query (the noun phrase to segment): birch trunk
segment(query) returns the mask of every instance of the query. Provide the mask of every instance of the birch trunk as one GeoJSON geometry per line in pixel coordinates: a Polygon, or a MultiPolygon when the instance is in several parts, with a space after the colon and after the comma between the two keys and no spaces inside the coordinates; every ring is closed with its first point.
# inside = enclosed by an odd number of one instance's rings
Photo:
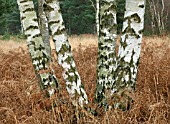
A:
{"type": "Polygon", "coordinates": [[[27,38],[27,41],[29,52],[31,56],[33,65],[35,69],[35,71],[37,75],[40,80],[40,84],[41,88],[46,90],[48,95],[50,96],[54,94],[57,87],[58,87],[58,83],[56,78],[54,74],[53,75],[53,71],[50,67],[49,59],[47,53],[45,49],[45,46],[42,39],[39,28],[36,14],[34,10],[34,6],[32,1],[28,0],[17,0],[18,6],[19,6],[21,21],[22,24],[24,29],[24,32],[27,38]]]}
{"type": "Polygon", "coordinates": [[[100,5],[99,4],[99,0],[96,0],[96,24],[97,34],[99,38],[99,9],[100,5]]]}
{"type": "Polygon", "coordinates": [[[165,19],[164,21],[163,18],[164,14],[163,16],[164,8],[164,2],[161,0],[162,8],[162,10],[159,4],[161,3],[158,1],[152,0],[151,3],[153,7],[154,12],[154,16],[156,20],[155,20],[157,24],[157,26],[156,26],[160,35],[162,35],[164,31],[164,23],[165,19]],[[161,13],[160,11],[161,9],[161,13]]]}
{"type": "Polygon", "coordinates": [[[116,49],[117,31],[117,22],[116,17],[117,1],[115,0],[100,0],[99,6],[97,11],[99,11],[99,32],[98,51],[98,56],[97,75],[97,80],[96,97],[96,101],[99,102],[103,101],[103,105],[104,104],[106,103],[106,98],[110,96],[111,92],[111,90],[115,82],[114,78],[114,74],[116,67],[116,49]]]}
{"type": "Polygon", "coordinates": [[[152,30],[152,34],[155,34],[155,20],[154,11],[154,7],[152,1],[148,0],[149,7],[151,16],[151,24],[152,30]]]}
{"type": "Polygon", "coordinates": [[[50,42],[50,38],[48,26],[48,20],[47,19],[43,8],[44,0],[38,0],[38,10],[39,20],[39,24],[40,30],[42,37],[45,47],[45,48],[47,52],[47,54],[51,60],[51,51],[50,42]]]}
{"type": "Polygon", "coordinates": [[[123,28],[118,55],[119,59],[118,64],[116,71],[118,75],[116,78],[116,83],[115,87],[117,91],[116,95],[121,96],[120,102],[116,103],[115,106],[116,108],[127,109],[129,103],[131,99],[130,95],[129,94],[135,89],[137,74],[139,61],[140,55],[141,46],[142,40],[142,34],[144,27],[144,22],[145,4],[145,0],[126,0],[126,9],[124,17],[125,20],[123,24],[123,28]]]}
{"type": "Polygon", "coordinates": [[[49,26],[52,33],[53,39],[53,40],[55,44],[56,51],[59,65],[63,68],[64,72],[63,71],[63,76],[66,82],[66,86],[67,90],[70,95],[74,105],[77,106],[78,103],[81,106],[88,103],[88,99],[85,91],[81,82],[80,76],[76,68],[76,65],[74,61],[73,56],[71,52],[71,47],[68,41],[67,34],[66,36],[66,31],[63,20],[58,0],[45,0],[45,5],[44,5],[49,22],[49,26]]]}

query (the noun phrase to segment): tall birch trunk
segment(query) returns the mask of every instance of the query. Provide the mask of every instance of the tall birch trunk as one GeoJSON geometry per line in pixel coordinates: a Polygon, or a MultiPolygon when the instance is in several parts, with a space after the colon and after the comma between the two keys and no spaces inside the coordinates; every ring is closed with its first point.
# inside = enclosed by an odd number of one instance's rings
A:
{"type": "Polygon", "coordinates": [[[48,20],[47,19],[43,8],[44,0],[38,0],[38,10],[39,20],[39,24],[40,30],[42,37],[45,47],[45,48],[47,52],[47,54],[51,60],[51,51],[50,42],[50,38],[48,26],[48,20]]]}
{"type": "Polygon", "coordinates": [[[34,6],[32,1],[28,0],[17,0],[18,6],[19,6],[21,21],[22,24],[24,29],[24,32],[27,38],[28,49],[31,56],[33,65],[35,69],[35,71],[40,81],[40,84],[41,88],[46,90],[48,95],[50,96],[54,94],[57,87],[58,87],[58,83],[53,71],[50,66],[49,59],[47,53],[45,49],[45,46],[42,39],[39,28],[36,14],[34,10],[34,6]]]}
{"type": "Polygon", "coordinates": [[[63,78],[64,78],[66,82],[66,86],[67,90],[70,95],[74,105],[80,104],[78,105],[82,106],[88,103],[88,99],[85,91],[83,86],[81,82],[80,76],[76,68],[76,65],[74,61],[73,56],[71,52],[71,47],[68,41],[68,40],[65,27],[60,8],[58,0],[45,0],[45,5],[44,5],[49,22],[49,26],[52,33],[53,39],[53,40],[55,44],[56,51],[59,65],[63,68],[64,72],[63,73],[63,78]]]}
{"type": "Polygon", "coordinates": [[[166,20],[162,19],[164,18],[164,1],[162,0],[160,1],[162,2],[153,0],[149,3],[151,3],[153,7],[155,20],[157,24],[157,28],[159,32],[160,36],[161,35],[163,34],[165,30],[165,26],[166,20]],[[160,4],[161,2],[161,6],[160,8],[160,4]]]}
{"type": "Polygon", "coordinates": [[[117,31],[117,25],[116,14],[117,4],[117,0],[100,0],[99,6],[97,11],[99,11],[99,15],[97,15],[99,19],[99,32],[98,51],[98,56],[97,75],[97,80],[96,97],[96,101],[98,102],[102,102],[102,104],[105,104],[106,102],[107,96],[108,98],[111,93],[111,90],[115,82],[114,78],[114,74],[116,67],[116,49],[117,31]]]}
{"type": "Polygon", "coordinates": [[[96,0],[96,27],[98,38],[99,36],[99,9],[100,5],[99,4],[99,0],[96,0]]]}
{"type": "Polygon", "coordinates": [[[116,89],[117,91],[116,95],[121,96],[120,102],[117,102],[115,105],[116,108],[127,109],[128,105],[128,104],[131,100],[131,98],[129,94],[135,89],[137,74],[139,61],[140,57],[140,53],[142,40],[142,34],[144,27],[144,22],[145,4],[145,0],[126,0],[126,9],[124,17],[125,21],[123,23],[123,28],[118,55],[119,59],[116,71],[118,76],[116,78],[116,89]]]}

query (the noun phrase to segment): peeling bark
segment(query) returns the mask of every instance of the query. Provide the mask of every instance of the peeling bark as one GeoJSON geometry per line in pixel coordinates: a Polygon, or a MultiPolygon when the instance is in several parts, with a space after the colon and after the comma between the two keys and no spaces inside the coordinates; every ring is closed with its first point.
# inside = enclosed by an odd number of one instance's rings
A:
{"type": "Polygon", "coordinates": [[[66,82],[66,86],[68,93],[69,93],[74,105],[80,104],[78,105],[82,106],[88,103],[88,99],[85,91],[83,86],[81,82],[80,76],[76,68],[76,65],[74,61],[73,56],[71,52],[71,47],[68,41],[68,40],[65,27],[60,8],[58,0],[45,0],[45,4],[44,5],[45,9],[49,22],[50,31],[52,32],[53,40],[55,44],[56,52],[58,60],[59,65],[63,68],[63,78],[64,78],[66,82]],[[77,102],[78,100],[78,104],[77,102]]]}
{"type": "Polygon", "coordinates": [[[27,38],[28,49],[31,56],[33,65],[35,69],[35,71],[40,81],[40,83],[41,89],[46,90],[48,96],[52,96],[55,92],[57,87],[58,87],[58,82],[54,74],[53,69],[51,69],[48,56],[46,50],[45,51],[45,46],[42,39],[39,28],[36,14],[34,10],[34,6],[32,1],[28,0],[17,0],[18,6],[19,6],[21,21],[22,24],[24,29],[24,32],[27,38]]]}
{"type": "Polygon", "coordinates": [[[110,96],[112,90],[111,90],[115,82],[114,75],[114,74],[116,67],[116,49],[117,31],[117,24],[116,17],[117,1],[115,0],[100,0],[98,11],[99,11],[99,32],[98,51],[98,57],[97,74],[97,78],[96,97],[96,101],[99,102],[103,101],[104,103],[102,104],[106,103],[106,98],[110,96]]]}

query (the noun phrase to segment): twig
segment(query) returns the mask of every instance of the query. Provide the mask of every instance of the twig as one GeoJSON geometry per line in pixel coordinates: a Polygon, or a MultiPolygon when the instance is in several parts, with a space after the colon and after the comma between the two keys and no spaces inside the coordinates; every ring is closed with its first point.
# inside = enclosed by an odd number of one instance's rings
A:
{"type": "Polygon", "coordinates": [[[91,3],[96,13],[96,8],[93,1],[91,0],[89,0],[91,3]]]}

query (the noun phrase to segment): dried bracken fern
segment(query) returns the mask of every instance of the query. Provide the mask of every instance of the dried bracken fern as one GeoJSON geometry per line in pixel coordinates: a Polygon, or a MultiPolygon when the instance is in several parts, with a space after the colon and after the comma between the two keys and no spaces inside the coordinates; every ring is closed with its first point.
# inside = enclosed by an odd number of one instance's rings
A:
{"type": "MultiPolygon", "coordinates": [[[[56,75],[61,83],[60,87],[60,91],[56,93],[58,100],[54,102],[57,103],[55,107],[51,106],[51,102],[53,101],[53,98],[49,99],[43,97],[42,93],[39,88],[38,83],[36,79],[32,64],[27,50],[20,48],[16,50],[11,51],[7,53],[0,53],[0,123],[5,124],[13,124],[18,123],[30,124],[45,123],[47,124],[52,123],[57,124],[62,123],[66,124],[75,123],[79,123],[112,124],[118,124],[129,123],[133,124],[144,123],[166,124],[170,123],[170,62],[170,49],[169,45],[170,39],[166,37],[162,38],[163,42],[159,37],[152,38],[145,38],[143,43],[138,75],[137,86],[135,93],[128,95],[133,95],[133,102],[132,109],[128,111],[124,112],[117,110],[111,109],[106,112],[99,106],[94,104],[94,95],[96,84],[96,76],[97,54],[97,47],[92,45],[89,47],[81,45],[77,48],[73,50],[73,54],[78,70],[80,74],[81,78],[85,85],[85,89],[89,98],[89,107],[98,109],[98,115],[95,117],[86,111],[79,108],[74,107],[71,103],[70,99],[65,87],[65,83],[62,74],[62,69],[58,66],[55,60],[53,67],[57,71],[56,75]]],[[[115,102],[110,99],[109,103],[110,102],[115,102]]]]}

